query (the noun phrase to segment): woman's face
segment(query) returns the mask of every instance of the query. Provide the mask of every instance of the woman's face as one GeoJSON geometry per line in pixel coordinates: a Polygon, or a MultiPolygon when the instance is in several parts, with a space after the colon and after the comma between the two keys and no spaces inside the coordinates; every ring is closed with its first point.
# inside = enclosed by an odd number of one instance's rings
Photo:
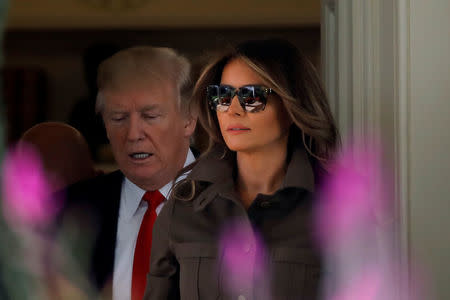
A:
{"type": "MultiPolygon", "coordinates": [[[[289,128],[291,122],[283,106],[280,98],[274,94],[270,94],[267,99],[267,103],[265,109],[256,113],[246,112],[239,103],[237,96],[234,97],[229,108],[226,112],[216,112],[222,135],[229,149],[233,151],[249,152],[260,151],[274,147],[286,147],[289,128]]],[[[263,81],[260,76],[251,69],[246,63],[239,59],[233,59],[223,69],[221,80],[221,84],[231,85],[236,88],[251,84],[260,85],[264,85],[263,81]]]]}

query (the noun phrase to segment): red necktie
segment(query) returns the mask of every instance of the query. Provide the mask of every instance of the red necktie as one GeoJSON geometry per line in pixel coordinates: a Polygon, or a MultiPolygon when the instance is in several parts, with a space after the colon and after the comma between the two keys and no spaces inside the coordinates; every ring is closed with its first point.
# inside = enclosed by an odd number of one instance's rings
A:
{"type": "Polygon", "coordinates": [[[149,270],[149,265],[152,236],[152,228],[157,216],[156,209],[165,198],[158,190],[145,193],[142,200],[146,201],[148,203],[148,207],[143,218],[138,235],[134,254],[134,258],[132,276],[132,281],[131,300],[142,300],[145,291],[146,281],[146,276],[149,270]]]}

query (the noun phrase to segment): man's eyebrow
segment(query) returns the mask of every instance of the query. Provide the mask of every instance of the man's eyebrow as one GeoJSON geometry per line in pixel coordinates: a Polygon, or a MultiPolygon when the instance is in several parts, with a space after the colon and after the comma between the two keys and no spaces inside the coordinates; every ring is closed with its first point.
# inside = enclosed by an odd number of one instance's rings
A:
{"type": "Polygon", "coordinates": [[[117,114],[127,114],[127,112],[119,109],[117,110],[110,110],[105,112],[110,115],[117,114]]]}
{"type": "Polygon", "coordinates": [[[155,110],[160,109],[160,106],[155,104],[151,105],[147,105],[141,108],[140,111],[142,112],[151,111],[155,110]]]}

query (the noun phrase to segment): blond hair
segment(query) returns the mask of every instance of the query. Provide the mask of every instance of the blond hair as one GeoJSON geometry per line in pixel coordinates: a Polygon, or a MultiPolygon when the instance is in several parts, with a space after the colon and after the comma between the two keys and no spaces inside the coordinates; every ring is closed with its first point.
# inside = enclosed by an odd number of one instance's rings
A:
{"type": "Polygon", "coordinates": [[[180,108],[184,111],[188,111],[188,102],[191,81],[190,76],[191,66],[188,60],[172,49],[163,47],[139,46],[126,49],[119,52],[102,62],[99,67],[97,79],[98,91],[96,102],[96,113],[102,113],[104,108],[104,99],[103,92],[106,90],[118,90],[136,82],[142,83],[158,81],[167,81],[174,82],[179,92],[179,102],[180,108]]]}

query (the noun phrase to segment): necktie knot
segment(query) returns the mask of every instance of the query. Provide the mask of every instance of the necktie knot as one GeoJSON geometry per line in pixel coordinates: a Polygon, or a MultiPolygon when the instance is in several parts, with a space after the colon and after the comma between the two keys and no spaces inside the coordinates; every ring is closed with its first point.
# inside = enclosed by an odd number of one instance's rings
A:
{"type": "Polygon", "coordinates": [[[148,191],[144,194],[143,199],[145,201],[148,203],[148,209],[152,210],[153,211],[162,203],[165,198],[164,197],[158,190],[154,190],[156,191],[148,191]]]}

